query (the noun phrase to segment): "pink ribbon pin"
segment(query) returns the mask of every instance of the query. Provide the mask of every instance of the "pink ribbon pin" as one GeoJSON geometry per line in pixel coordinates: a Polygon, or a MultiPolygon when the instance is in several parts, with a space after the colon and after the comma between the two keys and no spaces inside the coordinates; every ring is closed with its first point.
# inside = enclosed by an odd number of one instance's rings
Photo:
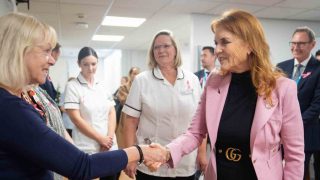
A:
{"type": "Polygon", "coordinates": [[[311,72],[308,72],[304,73],[301,75],[303,77],[301,78],[305,78],[309,76],[310,74],[311,76],[311,72]]]}

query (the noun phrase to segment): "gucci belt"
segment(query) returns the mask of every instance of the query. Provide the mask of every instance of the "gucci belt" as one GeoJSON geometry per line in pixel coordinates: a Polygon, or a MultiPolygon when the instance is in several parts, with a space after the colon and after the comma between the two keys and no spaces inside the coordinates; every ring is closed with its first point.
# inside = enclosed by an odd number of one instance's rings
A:
{"type": "MultiPolygon", "coordinates": [[[[243,153],[242,152],[240,149],[231,147],[229,147],[225,149],[224,155],[225,157],[228,161],[239,162],[242,158],[243,153]]],[[[222,149],[218,149],[218,153],[222,155],[223,155],[223,151],[222,149]]],[[[251,158],[251,155],[249,155],[249,158],[251,158]]]]}

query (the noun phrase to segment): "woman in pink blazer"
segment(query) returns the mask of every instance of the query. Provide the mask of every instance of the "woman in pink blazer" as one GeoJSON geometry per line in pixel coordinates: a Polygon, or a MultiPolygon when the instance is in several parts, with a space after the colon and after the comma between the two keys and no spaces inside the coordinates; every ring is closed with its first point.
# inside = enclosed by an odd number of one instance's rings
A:
{"type": "Polygon", "coordinates": [[[167,156],[169,166],[174,167],[178,164],[181,157],[191,152],[201,144],[203,138],[208,133],[212,143],[210,160],[205,173],[205,180],[253,179],[266,180],[303,180],[304,148],[303,126],[297,98],[297,90],[295,82],[282,76],[281,72],[275,70],[270,61],[269,47],[266,41],[262,27],[257,18],[245,11],[233,10],[224,13],[221,18],[213,21],[211,27],[215,35],[216,53],[221,65],[221,69],[211,72],[202,96],[201,101],[191,124],[186,133],[182,135],[162,149],[167,156]],[[284,158],[281,152],[281,145],[283,144],[284,158]]]}

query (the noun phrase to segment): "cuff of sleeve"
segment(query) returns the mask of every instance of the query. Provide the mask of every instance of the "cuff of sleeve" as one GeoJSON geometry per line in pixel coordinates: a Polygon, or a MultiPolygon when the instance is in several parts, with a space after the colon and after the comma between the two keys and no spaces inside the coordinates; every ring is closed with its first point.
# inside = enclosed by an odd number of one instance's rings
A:
{"type": "Polygon", "coordinates": [[[122,111],[130,116],[134,117],[138,117],[136,118],[140,117],[141,111],[140,111],[128,106],[128,105],[125,104],[123,107],[122,111]]]}
{"type": "Polygon", "coordinates": [[[79,104],[75,103],[65,103],[64,106],[65,109],[79,109],[79,104]]]}

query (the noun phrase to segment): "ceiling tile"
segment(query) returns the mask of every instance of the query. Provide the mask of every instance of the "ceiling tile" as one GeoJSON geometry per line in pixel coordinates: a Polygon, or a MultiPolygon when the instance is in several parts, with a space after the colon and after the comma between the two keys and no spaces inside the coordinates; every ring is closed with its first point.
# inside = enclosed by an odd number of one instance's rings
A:
{"type": "Polygon", "coordinates": [[[163,7],[167,5],[166,4],[170,2],[172,0],[116,0],[113,5],[113,8],[127,8],[130,12],[130,9],[135,10],[135,9],[139,9],[141,11],[147,10],[148,11],[152,10],[153,11],[157,11],[163,7]]]}
{"type": "Polygon", "coordinates": [[[161,10],[165,12],[182,13],[205,13],[209,10],[216,7],[222,3],[216,2],[203,1],[195,0],[174,0],[169,4],[161,10]]]}
{"type": "Polygon", "coordinates": [[[153,15],[154,13],[154,11],[150,10],[146,10],[142,11],[138,9],[134,9],[122,8],[114,7],[109,11],[107,15],[111,16],[115,16],[130,17],[142,18],[146,18],[153,15]]]}
{"type": "Polygon", "coordinates": [[[61,4],[62,3],[63,3],[67,4],[65,3],[76,4],[91,5],[107,5],[111,3],[111,0],[59,0],[61,4]]]}
{"type": "Polygon", "coordinates": [[[287,1],[283,1],[276,5],[278,7],[295,8],[299,7],[300,8],[311,8],[311,9],[313,8],[320,7],[320,0],[285,0],[287,1]]]}
{"type": "Polygon", "coordinates": [[[102,18],[103,14],[105,14],[107,7],[107,6],[88,5],[77,4],[61,4],[60,6],[60,10],[62,14],[68,14],[75,15],[79,13],[88,14],[100,15],[99,18],[102,18]],[[88,9],[93,9],[89,11],[88,10],[88,9]]]}
{"type": "Polygon", "coordinates": [[[270,6],[276,4],[284,0],[216,0],[217,2],[230,3],[242,4],[249,5],[253,5],[270,6]]]}
{"type": "Polygon", "coordinates": [[[30,9],[28,9],[28,7],[26,3],[22,3],[18,4],[17,8],[19,12],[23,12],[26,13],[31,14],[39,12],[46,13],[56,13],[58,12],[58,8],[57,3],[53,2],[40,2],[34,1],[36,2],[31,1],[33,2],[30,2],[30,9]]]}
{"type": "Polygon", "coordinates": [[[308,20],[320,22],[320,0],[32,0],[30,3],[30,10],[27,9],[27,3],[18,4],[18,11],[31,14],[54,27],[58,31],[59,40],[65,49],[72,48],[76,49],[77,53],[82,46],[89,45],[98,48],[141,49],[145,49],[149,48],[150,42],[155,33],[162,29],[169,29],[176,35],[178,40],[183,44],[187,44],[189,40],[191,21],[190,17],[192,13],[210,14],[219,14],[228,9],[234,8],[243,9],[253,13],[259,17],[267,18],[308,20]],[[102,26],[100,25],[105,14],[109,15],[148,18],[139,28],[125,28],[102,26]],[[95,34],[108,34],[123,35],[126,37],[120,42],[99,42],[91,41],[92,36],[95,34]],[[88,29],[78,29],[75,24],[77,22],[85,22],[89,25],[88,29]],[[79,13],[84,14],[84,18],[78,18],[79,13]]]}
{"type": "Polygon", "coordinates": [[[237,4],[233,3],[234,4],[229,4],[225,3],[227,4],[222,4],[222,5],[210,10],[210,11],[207,12],[211,14],[216,14],[220,15],[225,11],[231,9],[240,9],[245,10],[249,12],[253,13],[257,11],[265,8],[264,6],[248,5],[241,4],[237,4]]]}
{"type": "Polygon", "coordinates": [[[301,20],[310,20],[319,21],[320,19],[320,10],[310,10],[294,15],[290,16],[290,18],[301,20]]]}
{"type": "Polygon", "coordinates": [[[287,8],[273,7],[269,7],[271,8],[266,8],[258,12],[255,12],[254,14],[259,17],[268,18],[274,18],[279,19],[288,18],[294,15],[305,11],[305,9],[301,9],[287,8]]]}
{"type": "Polygon", "coordinates": [[[137,28],[127,27],[116,27],[104,26],[100,26],[96,33],[96,34],[103,35],[126,35],[130,33],[131,32],[137,28]]]}

